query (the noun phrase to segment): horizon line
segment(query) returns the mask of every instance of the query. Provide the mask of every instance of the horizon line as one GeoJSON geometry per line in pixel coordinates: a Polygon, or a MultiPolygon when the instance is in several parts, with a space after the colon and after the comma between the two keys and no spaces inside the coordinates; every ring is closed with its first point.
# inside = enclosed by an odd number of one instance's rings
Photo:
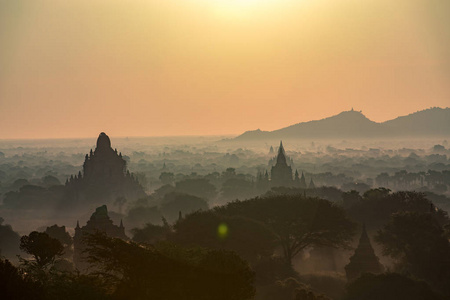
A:
{"type": "MultiPolygon", "coordinates": [[[[433,109],[450,109],[450,107],[445,107],[433,106],[435,107],[430,107],[407,114],[398,116],[397,117],[380,122],[377,122],[370,119],[360,110],[356,109],[355,110],[353,106],[350,110],[344,110],[340,112],[324,118],[320,119],[313,119],[292,124],[281,127],[276,129],[268,130],[261,130],[260,128],[252,129],[248,129],[243,132],[237,133],[215,134],[205,134],[165,135],[121,135],[116,136],[111,134],[111,137],[118,138],[170,138],[193,137],[236,137],[241,135],[247,132],[257,131],[270,132],[280,130],[292,126],[304,123],[319,121],[334,117],[339,115],[345,112],[355,112],[360,113],[369,120],[378,124],[380,124],[417,113],[433,109]]],[[[0,138],[0,142],[15,141],[32,141],[55,140],[59,140],[86,139],[97,138],[94,136],[86,136],[82,137],[57,137],[21,138],[0,138]]],[[[100,131],[100,133],[105,131],[100,131]]]]}

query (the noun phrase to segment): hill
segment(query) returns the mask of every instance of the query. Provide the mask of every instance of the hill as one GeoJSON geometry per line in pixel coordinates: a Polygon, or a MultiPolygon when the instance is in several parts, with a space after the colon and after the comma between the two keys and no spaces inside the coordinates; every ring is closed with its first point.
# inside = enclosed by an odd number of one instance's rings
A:
{"type": "Polygon", "coordinates": [[[354,110],[341,112],[340,114],[330,117],[324,119],[300,123],[276,130],[272,131],[260,131],[262,130],[248,131],[234,139],[237,140],[249,140],[272,139],[297,138],[301,139],[320,138],[344,138],[348,139],[355,138],[379,138],[412,137],[450,136],[450,108],[432,108],[414,113],[381,123],[378,123],[370,120],[360,112],[354,110]]]}

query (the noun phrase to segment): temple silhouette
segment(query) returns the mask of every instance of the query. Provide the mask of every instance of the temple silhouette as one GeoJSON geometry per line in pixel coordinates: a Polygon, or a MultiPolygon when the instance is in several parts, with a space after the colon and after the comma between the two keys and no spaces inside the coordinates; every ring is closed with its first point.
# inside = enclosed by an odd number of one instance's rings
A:
{"type": "MultiPolygon", "coordinates": [[[[301,189],[305,189],[307,188],[306,179],[303,172],[302,173],[301,177],[299,177],[299,174],[297,170],[296,170],[294,178],[294,185],[299,188],[301,189]]],[[[312,182],[312,177],[311,180],[312,182]]]]}
{"type": "Polygon", "coordinates": [[[125,229],[121,220],[120,226],[114,225],[108,214],[107,205],[102,206],[97,208],[90,218],[85,226],[81,227],[80,228],[78,220],[75,230],[75,234],[73,239],[74,251],[73,257],[73,261],[77,269],[82,272],[86,270],[89,266],[85,259],[85,256],[83,252],[86,248],[84,243],[83,238],[90,234],[97,233],[97,232],[104,233],[108,236],[118,238],[125,240],[129,240],[125,233],[125,229]]]}
{"type": "Polygon", "coordinates": [[[378,274],[384,272],[384,267],[379,261],[378,257],[376,256],[366,231],[365,224],[363,227],[358,246],[355,251],[354,255],[350,258],[350,262],[345,267],[346,274],[348,281],[352,281],[356,279],[361,275],[365,273],[369,273],[378,274]]]}
{"type": "Polygon", "coordinates": [[[81,204],[83,205],[87,203],[98,205],[108,203],[112,203],[118,198],[122,197],[128,200],[135,200],[146,196],[142,187],[134,176],[127,170],[126,163],[121,154],[117,149],[112,149],[110,138],[103,132],[98,136],[96,147],[94,151],[91,149],[89,154],[86,154],[82,172],[80,171],[78,174],[67,179],[65,184],[66,190],[65,197],[71,205],[81,204]]]}
{"type": "MultiPolygon", "coordinates": [[[[293,176],[293,160],[287,157],[284,148],[282,141],[280,141],[280,147],[279,145],[277,156],[273,158],[269,161],[269,166],[272,165],[270,173],[270,180],[267,170],[264,172],[258,172],[257,177],[257,184],[256,186],[259,191],[266,191],[270,188],[275,187],[293,187],[303,189],[314,189],[316,188],[313,180],[311,176],[309,185],[307,185],[305,176],[302,171],[301,178],[298,171],[299,170],[295,170],[294,179],[293,176]]],[[[273,147],[271,146],[269,154],[274,153],[273,147]]]]}
{"type": "Polygon", "coordinates": [[[288,165],[283,145],[281,140],[276,160],[276,164],[272,167],[271,172],[271,186],[275,187],[276,186],[292,186],[293,182],[292,173],[293,175],[292,169],[290,165],[288,165]]]}

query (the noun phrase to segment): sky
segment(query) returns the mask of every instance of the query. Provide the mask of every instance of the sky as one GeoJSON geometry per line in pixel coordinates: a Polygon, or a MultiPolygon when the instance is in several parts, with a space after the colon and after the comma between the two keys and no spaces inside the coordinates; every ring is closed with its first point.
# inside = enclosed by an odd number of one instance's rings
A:
{"type": "Polygon", "coordinates": [[[324,118],[350,109],[361,110],[369,119],[380,122],[434,106],[450,107],[450,0],[132,0],[48,0],[44,1],[0,0],[0,139],[96,137],[101,130],[112,136],[163,136],[240,134],[247,130],[273,130],[297,123],[324,118]]]}

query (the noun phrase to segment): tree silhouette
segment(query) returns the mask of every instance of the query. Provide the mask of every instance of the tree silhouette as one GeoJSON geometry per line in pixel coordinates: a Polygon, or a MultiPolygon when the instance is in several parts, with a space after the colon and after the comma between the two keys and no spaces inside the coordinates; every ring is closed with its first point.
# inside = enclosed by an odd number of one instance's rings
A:
{"type": "Polygon", "coordinates": [[[228,199],[245,199],[250,197],[255,196],[254,191],[253,183],[244,179],[238,178],[230,178],[223,183],[221,191],[223,196],[228,199]]]}
{"type": "Polygon", "coordinates": [[[161,212],[168,220],[170,222],[176,221],[180,211],[185,214],[200,210],[208,210],[208,205],[207,201],[199,197],[183,193],[172,192],[165,195],[161,202],[161,212]]]}
{"type": "Polygon", "coordinates": [[[425,299],[430,300],[437,300],[442,299],[436,295],[425,282],[417,281],[396,273],[391,273],[376,275],[368,273],[363,275],[347,286],[347,293],[343,300],[377,300],[381,299],[386,300],[396,300],[400,299],[417,300],[421,300],[425,299]]]}
{"type": "Polygon", "coordinates": [[[88,260],[108,282],[115,299],[177,299],[196,300],[201,299],[234,300],[251,299],[254,295],[255,291],[253,287],[253,273],[246,262],[233,252],[201,249],[186,249],[169,244],[162,244],[157,247],[128,242],[115,238],[110,238],[103,234],[97,233],[86,237],[88,260]]]}
{"type": "Polygon", "coordinates": [[[133,241],[140,243],[154,244],[159,241],[164,240],[166,239],[166,235],[170,232],[171,228],[165,224],[164,226],[155,225],[150,223],[148,223],[142,228],[135,228],[131,230],[133,234],[133,241]]]}
{"type": "Polygon", "coordinates": [[[352,238],[355,228],[355,224],[348,219],[342,209],[334,205],[328,201],[316,198],[306,198],[301,196],[281,195],[277,195],[263,198],[256,198],[244,201],[236,201],[215,209],[217,213],[230,216],[242,216],[259,221],[267,225],[275,234],[277,243],[282,247],[284,256],[286,263],[291,264],[292,259],[304,249],[310,246],[316,246],[347,247],[352,238]]]}
{"type": "Polygon", "coordinates": [[[176,192],[184,193],[196,196],[202,198],[210,200],[214,198],[217,194],[215,186],[205,179],[199,178],[201,179],[187,179],[182,181],[176,182],[175,187],[176,192]]]}
{"type": "Polygon", "coordinates": [[[354,203],[351,207],[347,208],[348,213],[353,219],[363,223],[364,221],[369,228],[381,228],[385,223],[389,222],[391,215],[398,212],[412,211],[426,213],[431,212],[434,218],[442,225],[448,222],[448,218],[447,213],[439,209],[434,209],[431,211],[432,202],[426,198],[425,194],[416,192],[406,191],[402,191],[391,193],[389,189],[381,188],[368,190],[363,196],[361,200],[354,203]]]}
{"type": "Polygon", "coordinates": [[[9,258],[14,257],[19,251],[19,249],[20,235],[12,229],[11,225],[3,225],[4,219],[0,217],[0,255],[2,255],[9,258]]]}
{"type": "Polygon", "coordinates": [[[174,174],[171,172],[162,172],[159,177],[159,179],[162,183],[164,185],[169,184],[173,184],[174,180],[174,174]]]}
{"type": "Polygon", "coordinates": [[[26,300],[37,300],[44,299],[43,294],[42,286],[37,282],[33,281],[30,277],[25,274],[19,269],[14,266],[7,260],[0,259],[0,298],[3,299],[26,300]]]}
{"type": "Polygon", "coordinates": [[[426,280],[433,286],[438,288],[448,296],[450,296],[450,244],[442,227],[430,213],[406,212],[401,212],[393,215],[390,222],[386,224],[382,230],[379,230],[375,238],[383,247],[383,254],[388,255],[397,260],[397,270],[403,272],[412,274],[417,277],[426,280]]]}
{"type": "Polygon", "coordinates": [[[222,249],[235,251],[243,258],[252,263],[261,257],[268,257],[273,254],[275,243],[274,244],[275,237],[269,228],[260,222],[246,218],[235,216],[222,216],[212,211],[203,211],[188,215],[174,225],[175,232],[170,236],[170,240],[178,244],[189,246],[199,246],[214,249],[222,249]]]}
{"type": "Polygon", "coordinates": [[[33,256],[35,261],[39,267],[43,268],[50,264],[52,264],[58,256],[61,256],[64,252],[64,248],[60,241],[54,238],[52,238],[46,233],[34,231],[28,235],[22,236],[20,240],[20,249],[33,256]]]}

